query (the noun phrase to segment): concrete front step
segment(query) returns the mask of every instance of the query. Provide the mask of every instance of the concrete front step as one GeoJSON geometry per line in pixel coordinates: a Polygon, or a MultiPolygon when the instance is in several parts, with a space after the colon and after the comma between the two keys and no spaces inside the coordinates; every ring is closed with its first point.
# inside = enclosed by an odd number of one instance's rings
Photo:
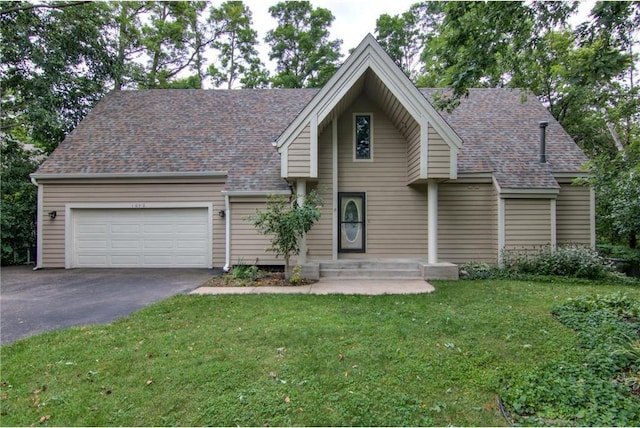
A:
{"type": "Polygon", "coordinates": [[[329,278],[373,278],[371,279],[380,278],[399,278],[410,279],[421,278],[420,271],[419,269],[406,270],[388,269],[320,269],[320,277],[329,278]]]}
{"type": "Polygon", "coordinates": [[[355,261],[345,261],[325,263],[320,263],[319,270],[320,277],[333,278],[421,278],[421,271],[418,263],[414,262],[370,261],[355,261]]]}
{"type": "Polygon", "coordinates": [[[320,278],[353,279],[411,279],[420,278],[424,280],[436,279],[453,280],[458,280],[458,268],[455,264],[443,262],[432,264],[419,260],[380,260],[373,259],[369,260],[311,261],[302,265],[302,274],[304,278],[316,280],[320,278]]]}

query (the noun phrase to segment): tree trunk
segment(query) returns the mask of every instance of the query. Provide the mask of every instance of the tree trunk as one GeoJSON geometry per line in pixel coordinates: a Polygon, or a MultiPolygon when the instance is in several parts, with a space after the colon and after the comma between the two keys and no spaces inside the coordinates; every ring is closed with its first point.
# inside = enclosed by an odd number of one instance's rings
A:
{"type": "Polygon", "coordinates": [[[284,275],[285,279],[290,279],[291,275],[290,262],[290,257],[289,255],[285,255],[284,258],[285,264],[284,275]]]}

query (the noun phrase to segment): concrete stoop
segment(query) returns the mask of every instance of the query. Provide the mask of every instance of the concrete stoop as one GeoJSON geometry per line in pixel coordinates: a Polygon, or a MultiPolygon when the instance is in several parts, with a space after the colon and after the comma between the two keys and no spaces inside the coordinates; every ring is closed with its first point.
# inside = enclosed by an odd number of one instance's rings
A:
{"type": "Polygon", "coordinates": [[[387,260],[340,260],[338,261],[326,261],[306,263],[302,268],[302,276],[309,279],[317,280],[321,278],[342,279],[416,279],[429,280],[433,279],[448,280],[458,280],[458,265],[444,262],[435,264],[429,264],[425,261],[387,260]]]}

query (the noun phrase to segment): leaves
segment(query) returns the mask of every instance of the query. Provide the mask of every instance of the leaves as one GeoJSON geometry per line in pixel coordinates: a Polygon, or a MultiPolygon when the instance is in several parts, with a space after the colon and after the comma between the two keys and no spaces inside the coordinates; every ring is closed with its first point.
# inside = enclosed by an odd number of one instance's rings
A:
{"type": "Polygon", "coordinates": [[[26,249],[35,246],[35,232],[34,223],[36,215],[37,188],[30,181],[29,174],[35,171],[38,164],[38,156],[39,152],[26,149],[10,134],[4,134],[5,139],[0,145],[0,175],[2,179],[2,184],[0,188],[1,236],[2,247],[1,252],[1,261],[3,265],[26,261],[26,249]]]}
{"type": "Polygon", "coordinates": [[[281,2],[269,8],[269,14],[278,21],[278,25],[275,29],[268,31],[265,41],[271,46],[269,58],[276,61],[277,73],[271,79],[272,87],[285,88],[321,87],[336,72],[341,55],[340,50],[342,40],[338,39],[330,40],[328,28],[334,20],[334,16],[328,9],[320,8],[314,8],[309,1],[298,1],[294,2],[281,2]]]}
{"type": "Polygon", "coordinates": [[[235,1],[226,1],[218,7],[211,10],[210,21],[217,36],[212,45],[218,52],[219,66],[211,65],[209,71],[216,87],[225,84],[227,89],[231,89],[238,80],[246,87],[257,87],[266,86],[268,79],[268,73],[259,59],[256,47],[258,43],[257,38],[257,33],[252,27],[252,14],[249,8],[241,2],[235,1]]]}
{"type": "Polygon", "coordinates": [[[315,190],[305,197],[302,205],[296,204],[297,196],[293,195],[289,198],[279,195],[271,195],[268,199],[265,211],[257,210],[256,214],[248,218],[260,233],[271,237],[271,245],[267,250],[276,253],[276,256],[283,256],[285,261],[285,274],[289,275],[289,260],[292,255],[298,255],[300,250],[299,241],[311,229],[313,225],[320,217],[320,209],[323,203],[315,190]]]}

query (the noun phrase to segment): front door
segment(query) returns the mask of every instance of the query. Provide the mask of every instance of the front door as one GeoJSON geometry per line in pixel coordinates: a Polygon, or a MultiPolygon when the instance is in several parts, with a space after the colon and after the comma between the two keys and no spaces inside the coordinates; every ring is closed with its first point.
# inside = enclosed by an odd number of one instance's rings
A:
{"type": "Polygon", "coordinates": [[[344,253],[352,252],[353,253],[365,253],[365,193],[361,192],[342,192],[338,194],[339,206],[339,234],[338,238],[339,242],[339,252],[344,253]]]}

